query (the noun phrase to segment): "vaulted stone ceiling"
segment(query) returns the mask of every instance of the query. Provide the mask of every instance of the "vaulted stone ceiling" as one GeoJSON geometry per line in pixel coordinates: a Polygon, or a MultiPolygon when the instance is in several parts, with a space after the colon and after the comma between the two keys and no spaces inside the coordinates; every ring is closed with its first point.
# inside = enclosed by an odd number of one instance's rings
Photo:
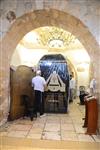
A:
{"type": "Polygon", "coordinates": [[[80,42],[75,36],[68,32],[62,29],[55,27],[43,27],[33,30],[25,35],[16,48],[12,58],[11,65],[15,65],[15,66],[19,65],[19,61],[21,65],[22,64],[25,64],[29,66],[37,65],[38,62],[43,55],[48,54],[55,54],[60,53],[64,55],[66,59],[69,59],[72,64],[73,64],[75,68],[80,67],[81,64],[83,66],[85,63],[87,67],[87,65],[89,65],[90,61],[89,55],[80,42]]]}
{"type": "Polygon", "coordinates": [[[78,39],[75,38],[75,36],[68,32],[60,28],[54,27],[42,27],[40,28],[39,28],[30,32],[24,36],[25,37],[21,40],[20,44],[29,49],[40,48],[38,49],[42,48],[47,49],[50,51],[61,51],[61,52],[63,51],[75,49],[80,49],[84,48],[81,43],[80,43],[78,39]]]}

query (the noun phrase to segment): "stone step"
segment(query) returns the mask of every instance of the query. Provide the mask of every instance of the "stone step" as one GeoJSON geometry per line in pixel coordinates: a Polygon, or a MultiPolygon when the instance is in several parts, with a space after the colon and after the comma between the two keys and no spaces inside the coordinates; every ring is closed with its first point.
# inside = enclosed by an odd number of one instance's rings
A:
{"type": "Polygon", "coordinates": [[[94,142],[87,142],[71,141],[65,141],[49,140],[36,140],[23,138],[19,138],[3,137],[1,135],[0,139],[1,143],[0,141],[0,146],[1,150],[99,150],[100,146],[100,143],[94,142]]]}

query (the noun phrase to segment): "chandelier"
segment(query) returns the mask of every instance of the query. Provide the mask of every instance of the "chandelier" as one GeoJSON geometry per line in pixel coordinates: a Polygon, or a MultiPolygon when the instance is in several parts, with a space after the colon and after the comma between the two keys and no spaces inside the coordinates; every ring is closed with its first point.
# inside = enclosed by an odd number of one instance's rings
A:
{"type": "Polygon", "coordinates": [[[52,26],[54,27],[43,27],[39,30],[37,30],[37,31],[39,35],[39,39],[37,39],[39,43],[45,45],[43,46],[47,46],[51,48],[64,48],[68,46],[72,43],[74,43],[75,39],[75,36],[74,36],[70,33],[66,31],[61,28],[59,28],[52,26]]]}

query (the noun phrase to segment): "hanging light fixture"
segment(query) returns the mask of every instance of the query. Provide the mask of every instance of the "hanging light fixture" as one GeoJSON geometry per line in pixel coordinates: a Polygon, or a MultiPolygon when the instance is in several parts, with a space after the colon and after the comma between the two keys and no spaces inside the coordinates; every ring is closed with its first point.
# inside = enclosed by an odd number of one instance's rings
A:
{"type": "Polygon", "coordinates": [[[54,26],[51,27],[51,26],[46,27],[48,26],[44,27],[41,27],[30,32],[26,34],[22,40],[21,39],[21,44],[26,46],[27,48],[32,49],[37,46],[37,47],[42,48],[47,47],[45,48],[50,48],[50,50],[58,49],[57,50],[65,49],[69,46],[73,46],[72,45],[74,42],[76,45],[77,39],[76,40],[75,36],[71,35],[73,34],[66,31],[61,28],[58,28],[54,26]]]}
{"type": "Polygon", "coordinates": [[[39,30],[37,30],[37,31],[39,35],[39,39],[37,39],[39,43],[44,45],[45,46],[47,45],[48,47],[53,48],[63,48],[69,46],[72,42],[73,44],[75,40],[75,36],[74,36],[70,33],[66,31],[61,28],[53,27],[43,27],[39,30]]]}

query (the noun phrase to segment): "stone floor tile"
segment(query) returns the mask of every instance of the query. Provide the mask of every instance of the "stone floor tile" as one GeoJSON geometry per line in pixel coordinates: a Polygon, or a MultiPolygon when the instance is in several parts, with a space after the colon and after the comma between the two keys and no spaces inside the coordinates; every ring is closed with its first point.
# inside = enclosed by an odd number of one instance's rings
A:
{"type": "Polygon", "coordinates": [[[27,131],[31,129],[32,125],[27,125],[15,124],[17,125],[12,125],[9,129],[9,131],[15,130],[16,132],[16,130],[21,131],[26,131],[27,129],[27,131]]]}
{"type": "Polygon", "coordinates": [[[68,117],[62,117],[61,120],[61,124],[70,123],[72,123],[72,119],[68,117]]]}
{"type": "Polygon", "coordinates": [[[56,115],[47,116],[47,120],[59,120],[61,118],[55,114],[56,115]]]}
{"type": "Polygon", "coordinates": [[[94,139],[89,135],[81,134],[77,134],[78,138],[78,141],[85,141],[90,142],[94,142],[94,139]]]}
{"type": "Polygon", "coordinates": [[[78,138],[76,133],[74,132],[65,131],[61,131],[61,139],[64,140],[77,141],[78,141],[78,138]]]}
{"type": "Polygon", "coordinates": [[[34,121],[33,119],[33,124],[34,122],[37,123],[45,123],[47,119],[47,117],[40,117],[36,118],[34,121]]]}
{"type": "Polygon", "coordinates": [[[84,120],[83,122],[82,118],[83,117],[79,118],[76,117],[72,119],[73,123],[74,123],[77,124],[75,123],[80,124],[84,124],[84,120]]]}
{"type": "Polygon", "coordinates": [[[42,139],[49,140],[60,140],[61,138],[60,133],[58,132],[43,132],[42,137],[42,139]]]}
{"type": "Polygon", "coordinates": [[[73,124],[61,124],[61,132],[62,130],[71,131],[75,131],[73,124]]]}
{"type": "Polygon", "coordinates": [[[12,131],[8,132],[7,136],[10,137],[26,137],[26,136],[28,133],[28,131],[12,131]]]}
{"type": "Polygon", "coordinates": [[[34,122],[32,126],[32,128],[37,128],[38,127],[43,129],[45,125],[44,123],[34,122]]]}
{"type": "Polygon", "coordinates": [[[51,123],[60,124],[60,119],[47,119],[46,123],[51,123]]]}
{"type": "Polygon", "coordinates": [[[81,141],[100,142],[100,137],[96,135],[91,136],[87,135],[85,135],[85,133],[87,129],[82,127],[84,123],[84,120],[81,119],[84,118],[85,114],[85,109],[84,105],[82,106],[78,105],[76,100],[73,103],[69,104],[69,112],[67,113],[58,114],[54,113],[55,114],[49,113],[47,113],[45,117],[39,118],[41,117],[34,118],[31,122],[29,117],[24,118],[24,119],[22,118],[12,121],[6,123],[0,130],[0,132],[1,136],[18,137],[25,137],[33,139],[43,139],[60,140],[81,141]]]}
{"type": "Polygon", "coordinates": [[[92,135],[92,136],[96,142],[100,142],[100,135],[92,135]]]}
{"type": "Polygon", "coordinates": [[[16,124],[21,124],[24,125],[22,124],[27,125],[32,125],[33,123],[29,118],[21,119],[23,118],[16,120],[11,123],[16,124]]]}
{"type": "Polygon", "coordinates": [[[9,129],[13,124],[7,122],[7,123],[2,126],[0,126],[0,132],[7,132],[9,129]]]}
{"type": "Polygon", "coordinates": [[[60,113],[55,116],[62,118],[65,117],[69,117],[69,113],[60,113]]]}
{"type": "Polygon", "coordinates": [[[34,128],[30,128],[32,129],[28,132],[30,133],[34,133],[32,134],[37,133],[42,134],[43,130],[42,128],[36,127],[34,128]]]}
{"type": "Polygon", "coordinates": [[[60,124],[56,124],[52,123],[54,124],[50,123],[46,123],[44,130],[45,131],[52,131],[56,132],[60,131],[60,124]]]}
{"type": "Polygon", "coordinates": [[[84,135],[87,129],[82,127],[82,124],[74,124],[74,126],[76,133],[84,133],[84,135]]]}

